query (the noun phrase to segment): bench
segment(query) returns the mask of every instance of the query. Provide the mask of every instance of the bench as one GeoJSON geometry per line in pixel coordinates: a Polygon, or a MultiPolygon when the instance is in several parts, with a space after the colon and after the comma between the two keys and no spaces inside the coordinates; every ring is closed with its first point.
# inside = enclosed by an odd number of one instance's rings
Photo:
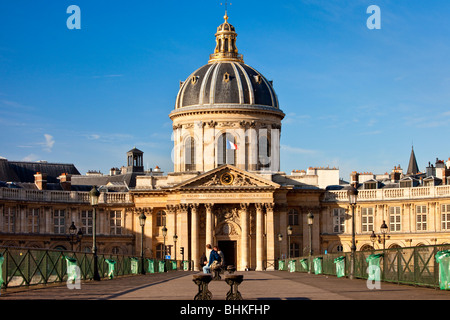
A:
{"type": "Polygon", "coordinates": [[[199,275],[193,275],[193,281],[197,286],[198,284],[198,292],[194,298],[194,300],[211,300],[212,298],[212,294],[209,290],[208,288],[208,284],[212,281],[212,279],[211,275],[208,275],[203,274],[199,275]]]}

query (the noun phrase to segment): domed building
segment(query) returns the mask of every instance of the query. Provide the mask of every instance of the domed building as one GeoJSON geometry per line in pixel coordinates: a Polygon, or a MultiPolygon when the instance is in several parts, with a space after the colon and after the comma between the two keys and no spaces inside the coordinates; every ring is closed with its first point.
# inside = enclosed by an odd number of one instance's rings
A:
{"type": "MultiPolygon", "coordinates": [[[[174,146],[173,153],[174,171],[162,177],[137,176],[136,188],[132,191],[137,212],[150,212],[153,219],[153,234],[146,242],[161,257],[161,247],[166,240],[170,243],[175,234],[178,243],[169,244],[183,248],[184,258],[193,261],[195,270],[200,270],[199,261],[206,244],[219,245],[225,255],[226,264],[236,266],[239,271],[248,268],[257,270],[274,269],[276,259],[280,254],[287,255],[288,198],[297,193],[292,186],[286,187],[285,174],[280,172],[280,140],[281,122],[285,116],[280,107],[273,83],[252,67],[244,63],[243,55],[239,53],[236,44],[237,34],[226,13],[223,22],[217,29],[215,51],[210,55],[208,63],[192,72],[185,81],[181,82],[174,109],[169,115],[173,123],[173,134],[174,146]],[[165,239],[162,235],[163,224],[168,229],[165,239]],[[283,235],[278,241],[278,233],[283,235]]],[[[320,190],[311,188],[300,195],[308,194],[309,211],[319,202],[320,190]]],[[[302,237],[300,223],[293,226],[298,238],[302,237]]],[[[296,211],[295,220],[299,221],[299,212],[296,211]]],[[[296,198],[297,204],[301,203],[301,199],[296,198]]]]}

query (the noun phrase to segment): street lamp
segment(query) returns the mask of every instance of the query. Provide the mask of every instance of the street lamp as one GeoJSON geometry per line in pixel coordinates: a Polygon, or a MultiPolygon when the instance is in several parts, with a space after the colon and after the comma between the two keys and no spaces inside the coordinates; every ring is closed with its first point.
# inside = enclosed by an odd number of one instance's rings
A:
{"type": "Polygon", "coordinates": [[[288,240],[289,240],[288,243],[288,257],[290,260],[291,256],[291,244],[290,242],[291,236],[293,232],[293,228],[290,224],[287,228],[288,240]]]}
{"type": "Polygon", "coordinates": [[[388,227],[385,221],[383,221],[383,223],[380,227],[381,234],[384,236],[382,238],[380,235],[376,235],[374,231],[372,231],[370,238],[373,244],[378,240],[378,243],[383,244],[383,250],[385,250],[385,245],[386,239],[390,239],[390,237],[391,236],[387,235],[388,229],[388,227]]]}
{"type": "Polygon", "coordinates": [[[165,242],[166,244],[167,229],[165,225],[162,229],[162,233],[164,238],[163,252],[164,266],[165,271],[164,269],[165,272],[166,270],[166,246],[165,242]]]}
{"type": "Polygon", "coordinates": [[[347,193],[348,195],[349,203],[352,209],[352,235],[351,256],[351,262],[350,279],[354,279],[355,263],[356,244],[355,237],[355,209],[357,201],[358,191],[355,187],[351,186],[347,193]]]}
{"type": "MultiPolygon", "coordinates": [[[[382,240],[381,242],[381,238],[379,235],[379,243],[383,242],[383,250],[385,250],[386,235],[388,230],[388,227],[385,221],[382,222],[384,223],[380,226],[380,230],[383,236],[382,240]]],[[[386,237],[389,239],[389,236],[386,237]]]]}
{"type": "Polygon", "coordinates": [[[307,216],[307,220],[309,228],[309,247],[310,245],[309,258],[310,262],[309,263],[309,268],[308,273],[311,273],[311,261],[313,253],[312,240],[312,229],[314,220],[314,216],[312,212],[309,212],[307,216]]]}
{"type": "Polygon", "coordinates": [[[83,233],[81,229],[77,232],[77,228],[74,223],[73,221],[71,225],[69,228],[69,234],[70,236],[69,241],[71,245],[71,250],[73,253],[74,249],[74,244],[80,243],[83,236],[83,233]]]}
{"type": "Polygon", "coordinates": [[[174,259],[175,257],[175,262],[177,259],[177,255],[176,257],[177,253],[177,249],[176,245],[177,245],[178,236],[175,234],[173,237],[174,244],[175,254],[174,259]]]}
{"type": "Polygon", "coordinates": [[[146,219],[145,213],[143,211],[139,217],[139,220],[141,228],[141,274],[144,275],[145,275],[144,258],[144,230],[146,219]]]}
{"type": "Polygon", "coordinates": [[[377,236],[373,230],[372,233],[370,237],[370,241],[371,241],[373,245],[372,246],[375,251],[375,243],[377,239],[377,236]]]}
{"type": "Polygon", "coordinates": [[[281,260],[282,258],[282,248],[281,243],[283,239],[283,236],[280,232],[278,235],[278,240],[280,244],[279,246],[280,250],[280,254],[279,256],[281,260]]]}
{"type": "Polygon", "coordinates": [[[96,281],[100,281],[100,277],[98,271],[98,259],[97,255],[96,236],[96,208],[98,205],[100,193],[96,187],[94,185],[89,194],[90,196],[90,203],[93,208],[93,245],[92,250],[94,258],[94,272],[93,279],[96,281]]]}

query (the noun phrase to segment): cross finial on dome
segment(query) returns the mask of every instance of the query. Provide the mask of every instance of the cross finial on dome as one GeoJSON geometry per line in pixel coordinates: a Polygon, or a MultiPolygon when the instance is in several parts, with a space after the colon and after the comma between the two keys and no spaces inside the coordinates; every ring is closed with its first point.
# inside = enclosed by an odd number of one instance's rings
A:
{"type": "MultiPolygon", "coordinates": [[[[221,5],[225,5],[225,16],[228,18],[227,14],[228,2],[227,0],[224,2],[226,3],[221,3],[221,5]]],[[[229,5],[232,5],[232,3],[229,3],[229,5]]]]}

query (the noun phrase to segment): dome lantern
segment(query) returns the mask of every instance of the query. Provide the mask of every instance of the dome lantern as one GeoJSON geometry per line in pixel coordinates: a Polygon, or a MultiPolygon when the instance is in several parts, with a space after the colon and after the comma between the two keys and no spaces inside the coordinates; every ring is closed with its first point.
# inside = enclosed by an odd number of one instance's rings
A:
{"type": "Polygon", "coordinates": [[[243,63],[243,55],[238,53],[238,50],[236,44],[237,32],[236,34],[234,26],[228,23],[229,17],[225,11],[224,23],[219,26],[215,35],[216,39],[216,47],[214,53],[210,55],[209,64],[221,61],[234,61],[243,63]]]}

